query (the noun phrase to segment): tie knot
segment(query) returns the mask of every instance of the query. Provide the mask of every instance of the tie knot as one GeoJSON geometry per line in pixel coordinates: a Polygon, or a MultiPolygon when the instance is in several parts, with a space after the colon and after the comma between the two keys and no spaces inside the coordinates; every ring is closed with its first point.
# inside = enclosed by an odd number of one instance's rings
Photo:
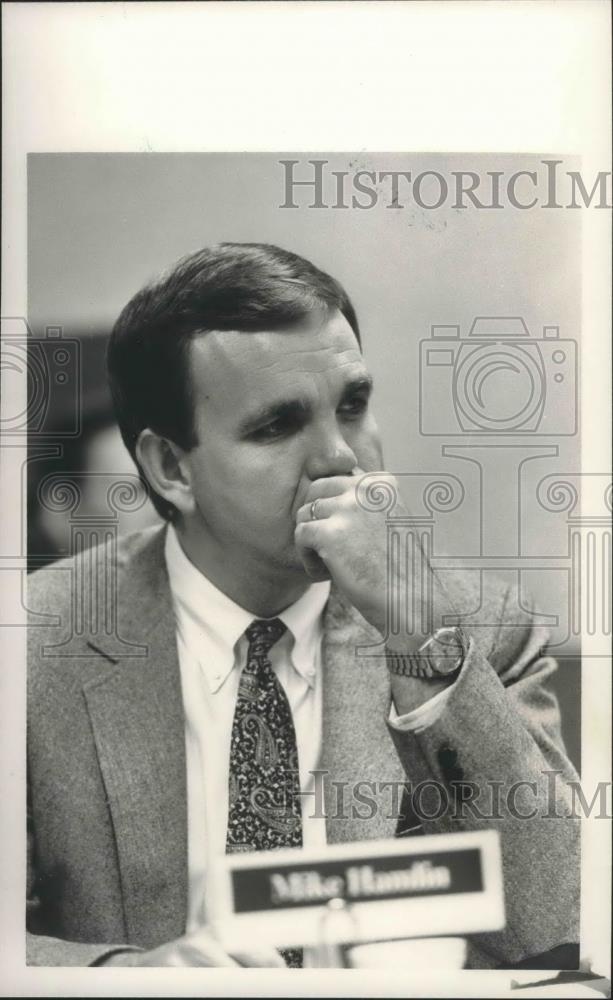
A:
{"type": "Polygon", "coordinates": [[[279,640],[286,630],[285,624],[278,618],[272,619],[255,619],[245,632],[250,645],[250,653],[259,656],[266,656],[274,644],[279,640]]]}

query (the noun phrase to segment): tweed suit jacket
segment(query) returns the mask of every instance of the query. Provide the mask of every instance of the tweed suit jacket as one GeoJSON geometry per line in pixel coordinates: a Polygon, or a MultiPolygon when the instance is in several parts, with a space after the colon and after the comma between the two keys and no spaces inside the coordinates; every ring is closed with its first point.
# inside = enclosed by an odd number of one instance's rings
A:
{"type": "MultiPolygon", "coordinates": [[[[174,619],[164,557],[164,528],[154,528],[91,551],[86,588],[73,558],[55,564],[29,577],[28,726],[28,809],[27,962],[34,965],[90,965],[121,944],[150,949],[185,933],[188,889],[185,731],[174,619]],[[116,600],[99,605],[100,594],[116,593],[116,600]]],[[[399,832],[398,818],[389,807],[388,791],[377,810],[345,810],[341,816],[329,797],[332,781],[355,784],[409,781],[472,782],[477,791],[496,781],[504,791],[517,781],[535,782],[536,800],[551,815],[522,820],[503,808],[498,818],[484,820],[472,811],[422,822],[425,834],[494,827],[501,831],[507,920],[505,931],[472,936],[469,945],[469,965],[481,968],[516,962],[578,939],[578,821],[552,817],[550,770],[560,771],[556,812],[569,814],[563,779],[576,779],[561,742],[557,701],[545,684],[556,663],[541,653],[542,639],[524,614],[505,611],[509,594],[502,588],[484,598],[480,618],[491,624],[471,630],[471,646],[459,678],[439,719],[421,734],[398,732],[389,727],[390,688],[379,635],[338,593],[332,592],[324,618],[322,770],[325,774],[327,840],[332,843],[391,837],[399,832]],[[356,647],[370,647],[379,655],[356,656],[356,647]]],[[[474,610],[478,603],[468,584],[456,584],[453,596],[457,610],[474,610]]],[[[519,794],[516,809],[527,813],[536,803],[532,794],[527,807],[519,794]]]]}

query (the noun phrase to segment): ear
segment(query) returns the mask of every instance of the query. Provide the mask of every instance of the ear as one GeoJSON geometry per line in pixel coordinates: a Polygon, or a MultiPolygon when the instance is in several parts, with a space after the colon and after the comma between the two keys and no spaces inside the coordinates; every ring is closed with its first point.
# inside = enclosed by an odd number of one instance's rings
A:
{"type": "Polygon", "coordinates": [[[162,497],[174,505],[182,515],[193,513],[195,507],[190,474],[185,451],[174,443],[147,428],[140,433],[136,446],[136,454],[141,468],[151,488],[162,497]]]}

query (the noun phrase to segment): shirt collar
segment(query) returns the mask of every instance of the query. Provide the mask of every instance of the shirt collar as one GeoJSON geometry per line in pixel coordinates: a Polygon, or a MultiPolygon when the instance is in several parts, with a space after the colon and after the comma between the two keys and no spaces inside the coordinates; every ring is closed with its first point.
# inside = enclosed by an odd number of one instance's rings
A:
{"type": "Polygon", "coordinates": [[[312,583],[299,599],[278,615],[294,638],[290,656],[293,666],[312,688],[315,681],[315,666],[323,632],[322,613],[330,594],[330,581],[312,583]]]}
{"type": "MultiPolygon", "coordinates": [[[[200,661],[212,691],[218,691],[235,665],[235,647],[253,620],[254,615],[237,604],[220,590],[194,566],[182,549],[174,527],[170,524],[166,533],[165,556],[178,629],[190,649],[206,649],[207,653],[200,661]]],[[[292,665],[310,686],[314,685],[318,650],[322,635],[322,613],[330,593],[330,583],[326,581],[312,584],[299,599],[278,615],[287,627],[289,634],[286,641],[293,639],[290,655],[292,665]]]]}

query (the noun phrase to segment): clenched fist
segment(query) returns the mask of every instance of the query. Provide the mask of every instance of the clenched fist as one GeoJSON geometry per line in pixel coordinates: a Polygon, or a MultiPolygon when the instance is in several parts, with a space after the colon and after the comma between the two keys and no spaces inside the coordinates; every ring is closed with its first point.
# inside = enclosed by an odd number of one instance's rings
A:
{"type": "MultiPolygon", "coordinates": [[[[367,621],[381,632],[385,631],[388,594],[388,558],[386,512],[366,506],[360,499],[360,480],[364,473],[356,469],[352,476],[337,476],[315,480],[307,492],[305,502],[298,511],[295,538],[297,549],[309,576],[316,580],[331,578],[367,621]]],[[[390,490],[399,495],[396,480],[392,475],[383,472],[377,475],[377,483],[388,483],[390,490]]],[[[397,579],[394,584],[402,587],[404,580],[397,579]]],[[[405,510],[398,501],[399,514],[405,510]]]]}

